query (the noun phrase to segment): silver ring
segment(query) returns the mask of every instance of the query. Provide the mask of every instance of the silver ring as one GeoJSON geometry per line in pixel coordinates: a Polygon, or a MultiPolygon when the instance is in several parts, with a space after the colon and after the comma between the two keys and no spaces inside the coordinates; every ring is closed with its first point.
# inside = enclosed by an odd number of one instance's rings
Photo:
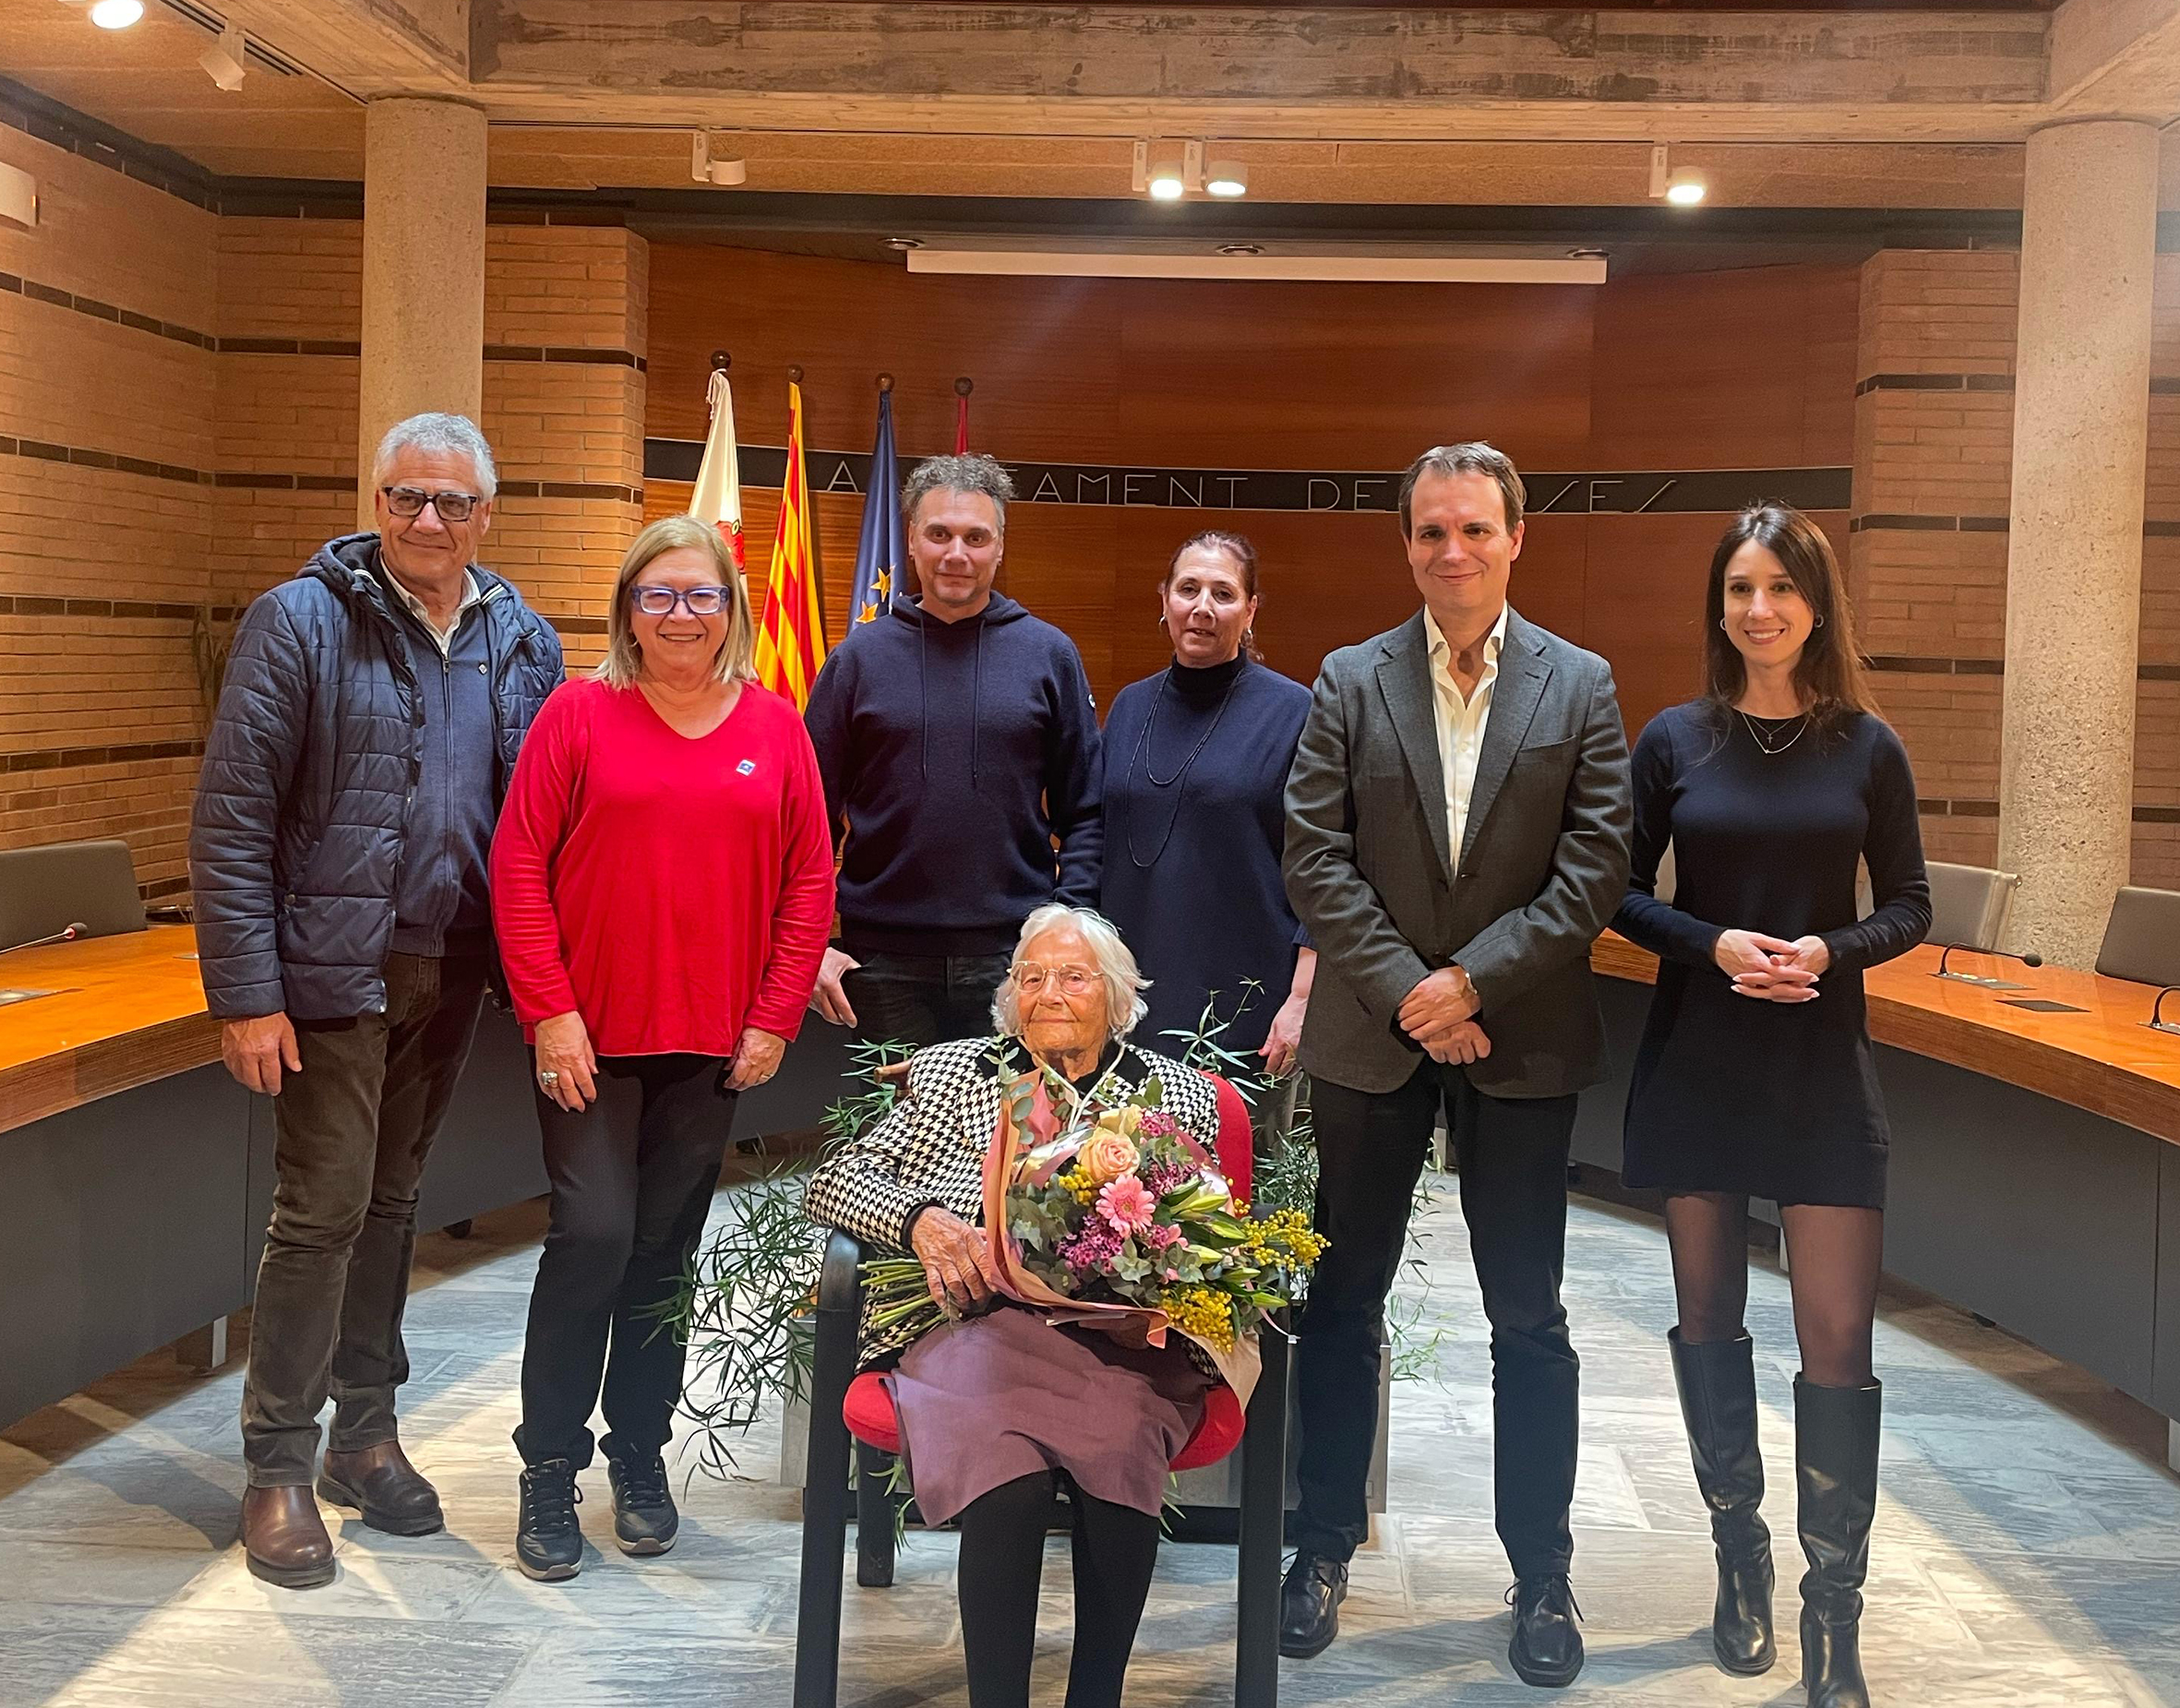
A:
{"type": "Polygon", "coordinates": [[[557,1070],[548,1069],[540,1070],[537,1076],[540,1084],[548,1089],[557,1084],[561,1077],[557,1070]]]}

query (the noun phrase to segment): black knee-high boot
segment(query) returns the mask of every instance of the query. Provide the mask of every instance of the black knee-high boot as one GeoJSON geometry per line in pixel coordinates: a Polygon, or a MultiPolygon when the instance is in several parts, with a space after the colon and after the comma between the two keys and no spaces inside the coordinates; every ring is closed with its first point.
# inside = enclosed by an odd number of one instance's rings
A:
{"type": "Polygon", "coordinates": [[[1802,1582],[1803,1606],[1801,1620],[1803,1679],[1809,1708],[1869,1708],[1870,1700],[1859,1656],[1859,1625],[1876,1492],[1882,1391],[1881,1383],[1846,1389],[1819,1386],[1798,1375],[1795,1384],[1799,1533],[1810,1568],[1802,1582]]]}
{"type": "Polygon", "coordinates": [[[1744,1332],[1732,1341],[1688,1344],[1676,1327],[1668,1336],[1698,1487],[1709,1509],[1717,1561],[1717,1587],[1713,1623],[1713,1651],[1724,1670],[1743,1676],[1766,1672],[1776,1661],[1772,1602],[1775,1581],[1768,1530],[1758,1511],[1766,1485],[1758,1441],[1752,1339],[1744,1332]]]}

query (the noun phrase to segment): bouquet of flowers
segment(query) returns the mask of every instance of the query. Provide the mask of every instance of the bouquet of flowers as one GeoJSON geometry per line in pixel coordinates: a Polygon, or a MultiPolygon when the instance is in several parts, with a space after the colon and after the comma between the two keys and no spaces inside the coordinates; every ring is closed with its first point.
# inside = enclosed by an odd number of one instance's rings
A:
{"type": "MultiPolygon", "coordinates": [[[[1231,1386],[1246,1400],[1255,1370],[1254,1335],[1268,1312],[1300,1299],[1325,1243],[1293,1208],[1252,1221],[1207,1147],[1163,1109],[1163,1088],[1153,1079],[1124,1105],[1097,1109],[1074,1106],[1064,1119],[1041,1074],[1024,1074],[1010,1086],[985,1165],[985,1226],[1006,1234],[994,1241],[994,1256],[1007,1295],[1061,1321],[1117,1332],[1131,1342],[1161,1345],[1169,1326],[1202,1346],[1231,1386]]],[[[881,1323],[940,1319],[916,1260],[900,1257],[871,1261],[865,1273],[881,1323]]]]}

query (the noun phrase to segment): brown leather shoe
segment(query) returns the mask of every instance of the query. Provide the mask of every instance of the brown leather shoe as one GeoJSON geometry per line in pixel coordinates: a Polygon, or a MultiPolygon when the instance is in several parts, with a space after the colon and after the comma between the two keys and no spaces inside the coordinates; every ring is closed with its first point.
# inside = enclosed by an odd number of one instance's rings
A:
{"type": "Polygon", "coordinates": [[[309,1589],[329,1583],[334,1576],[333,1545],[308,1486],[247,1487],[242,1503],[241,1532],[249,1572],[262,1580],[288,1589],[309,1589]]]}
{"type": "Polygon", "coordinates": [[[436,1488],[409,1463],[398,1440],[390,1440],[353,1452],[325,1452],[317,1492],[331,1505],[360,1509],[364,1523],[370,1527],[395,1535],[419,1535],[439,1531],[445,1521],[436,1488]]]}

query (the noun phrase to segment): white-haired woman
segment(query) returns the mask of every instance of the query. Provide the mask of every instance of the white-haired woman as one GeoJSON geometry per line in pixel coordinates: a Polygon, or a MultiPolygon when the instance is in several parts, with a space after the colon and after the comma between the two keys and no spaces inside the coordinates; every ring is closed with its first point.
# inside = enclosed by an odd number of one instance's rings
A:
{"type": "Polygon", "coordinates": [[[1175,1336],[1165,1350],[1128,1350],[1097,1332],[1052,1328],[1038,1312],[999,1304],[981,1210],[981,1172],[1006,1083],[1033,1065],[1052,1069],[1082,1105],[1118,1105],[1153,1078],[1164,1087],[1166,1108],[1183,1129],[1206,1136],[1216,1130],[1216,1092],[1204,1075],[1125,1040],[1144,1011],[1137,962],[1110,924],[1094,912],[1053,903],[1028,916],[993,1008],[999,1037],[935,1045],[912,1058],[907,1094],[871,1132],[836,1153],[812,1177],[806,1204],[812,1218],[880,1250],[911,1251],[922,1261],[934,1297],[969,1314],[903,1346],[899,1335],[867,1329],[861,1350],[866,1368],[896,1360],[889,1379],[918,1505],[928,1522],[960,1521],[958,1583],[970,1708],[1022,1708],[1027,1703],[1044,1537],[1063,1484],[1073,1508],[1076,1618],[1067,1708],[1114,1708],[1152,1576],[1168,1464],[1193,1429],[1210,1384],[1175,1336]]]}
{"type": "Polygon", "coordinates": [[[701,1235],[729,1134],[735,1096],[772,1077],[809,1001],[832,922],[834,882],[821,784],[811,746],[793,705],[753,680],[753,621],[742,581],[716,530],[682,515],[651,523],[627,551],[612,597],[606,654],[593,678],[560,687],[541,710],[513,777],[490,861],[495,920],[515,1010],[532,1038],[552,1212],[529,1311],[517,1445],[523,1460],[517,1563],[533,1579],[571,1579],[581,1563],[574,1479],[593,1454],[589,1420],[603,1393],[617,1544],[629,1555],[665,1553],[678,1527],[662,1456],[682,1385],[683,1348],[652,1313],[676,1292],[701,1235]]]}

